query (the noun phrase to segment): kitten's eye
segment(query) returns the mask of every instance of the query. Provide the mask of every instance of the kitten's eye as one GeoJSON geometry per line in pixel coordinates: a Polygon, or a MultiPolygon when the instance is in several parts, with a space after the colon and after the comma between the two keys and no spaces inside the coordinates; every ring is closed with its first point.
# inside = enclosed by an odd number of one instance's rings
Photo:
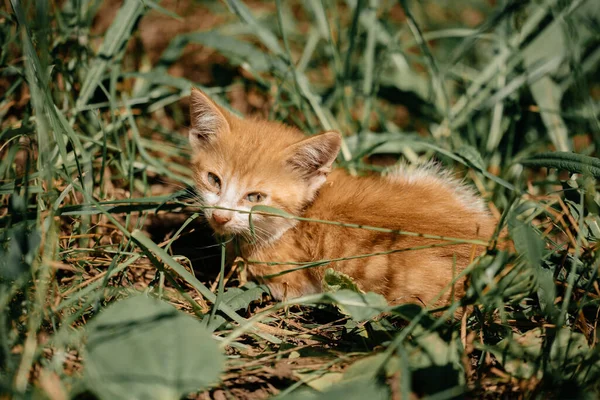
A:
{"type": "Polygon", "coordinates": [[[221,187],[221,181],[219,177],[214,174],[209,172],[207,176],[209,184],[218,189],[219,191],[221,187]]]}
{"type": "Polygon", "coordinates": [[[247,195],[246,199],[250,202],[255,203],[259,203],[265,200],[266,196],[265,194],[257,192],[255,192],[247,195]]]}

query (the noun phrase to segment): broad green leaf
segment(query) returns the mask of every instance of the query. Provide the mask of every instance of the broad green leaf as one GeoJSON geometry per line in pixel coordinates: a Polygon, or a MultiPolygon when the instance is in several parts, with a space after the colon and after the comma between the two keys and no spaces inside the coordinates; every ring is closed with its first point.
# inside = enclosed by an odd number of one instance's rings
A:
{"type": "Polygon", "coordinates": [[[340,308],[341,311],[348,315],[353,319],[358,321],[362,321],[370,319],[378,315],[388,307],[387,301],[385,299],[382,295],[370,292],[368,293],[358,293],[347,289],[343,289],[333,293],[327,293],[323,295],[324,300],[328,299],[340,308]]]}
{"type": "MultiPolygon", "coordinates": [[[[238,311],[246,308],[254,301],[261,299],[264,293],[266,293],[264,286],[259,286],[254,283],[249,283],[242,288],[235,288],[237,287],[230,288],[224,293],[221,299],[221,304],[227,305],[231,310],[238,311]]],[[[215,315],[214,319],[209,322],[209,330],[213,331],[226,322],[225,318],[219,315],[215,315]]]]}
{"type": "Polygon", "coordinates": [[[550,315],[553,311],[556,292],[552,271],[547,269],[542,266],[542,258],[544,250],[544,242],[535,230],[529,225],[522,222],[515,218],[509,219],[509,232],[515,245],[517,252],[523,256],[535,275],[536,280],[538,284],[538,297],[543,311],[550,315]]]}
{"type": "MultiPolygon", "coordinates": [[[[299,400],[304,399],[310,400],[343,399],[366,399],[373,400],[390,398],[390,389],[379,376],[383,374],[383,369],[387,357],[383,354],[377,354],[358,360],[346,369],[339,383],[331,385],[327,390],[315,393],[307,391],[295,393],[291,396],[286,396],[285,399],[295,399],[299,400]]],[[[340,376],[333,376],[330,379],[338,380],[340,376]]]]}
{"type": "Polygon", "coordinates": [[[363,358],[355,362],[344,371],[344,380],[347,381],[364,378],[369,378],[373,379],[381,372],[387,361],[387,355],[381,353],[363,358]]]}
{"type": "Polygon", "coordinates": [[[237,311],[238,310],[243,309],[249,306],[251,302],[258,300],[266,293],[264,286],[258,285],[252,282],[250,282],[241,288],[235,288],[237,287],[230,288],[224,293],[221,301],[227,304],[232,309],[237,311]]]}
{"type": "Polygon", "coordinates": [[[425,312],[423,307],[417,304],[413,303],[405,303],[393,307],[390,311],[393,315],[397,316],[405,321],[409,322],[416,318],[419,318],[419,324],[423,326],[432,326],[435,322],[434,318],[427,312],[425,312]]]}
{"type": "Polygon", "coordinates": [[[414,338],[411,342],[404,345],[408,354],[408,362],[412,377],[414,389],[430,395],[447,390],[453,389],[459,392],[464,391],[463,387],[466,382],[465,372],[462,365],[458,339],[456,333],[448,341],[443,339],[437,331],[429,331],[419,324],[414,331],[414,338]]]}
{"type": "Polygon", "coordinates": [[[537,269],[540,266],[544,249],[544,242],[533,228],[528,224],[526,224],[514,217],[509,220],[509,233],[514,243],[517,252],[525,258],[530,266],[537,269]]]}
{"type": "Polygon", "coordinates": [[[307,390],[299,391],[280,399],[291,400],[329,400],[334,399],[361,400],[365,399],[372,400],[386,400],[390,399],[390,389],[385,383],[372,379],[358,379],[350,381],[345,381],[333,386],[324,392],[316,392],[307,390]]]}
{"type": "Polygon", "coordinates": [[[598,354],[597,349],[591,349],[585,336],[578,332],[574,332],[567,328],[562,328],[557,333],[552,344],[550,351],[550,359],[555,370],[567,377],[575,379],[581,385],[585,385],[591,382],[597,381],[600,377],[600,354],[598,354]]]}
{"type": "MultiPolygon", "coordinates": [[[[567,381],[574,379],[579,385],[585,385],[595,382],[600,376],[600,358],[596,351],[591,351],[585,336],[568,328],[560,328],[556,333],[551,344],[545,371],[549,373],[554,377],[561,377],[567,381]]],[[[543,341],[552,339],[540,328],[535,328],[520,335],[515,335],[507,337],[489,349],[502,365],[505,370],[517,378],[529,379],[535,375],[538,379],[544,377],[543,341]]]]}
{"type": "Polygon", "coordinates": [[[331,388],[342,380],[344,374],[336,372],[326,373],[317,378],[314,378],[312,373],[308,374],[299,373],[295,373],[296,377],[297,376],[310,387],[320,392],[323,392],[331,388]]]}
{"type": "Polygon", "coordinates": [[[521,335],[515,335],[507,337],[499,342],[496,346],[489,348],[491,352],[502,365],[506,371],[518,378],[529,379],[534,376],[541,377],[538,363],[541,357],[542,343],[542,333],[539,327],[526,332],[521,335]]]}
{"type": "Polygon", "coordinates": [[[363,293],[358,286],[351,277],[341,272],[333,270],[332,268],[328,268],[325,272],[322,282],[322,287],[324,292],[336,292],[342,289],[347,289],[359,293],[363,293]]]}
{"type": "Polygon", "coordinates": [[[440,337],[439,333],[435,331],[430,331],[419,325],[414,332],[415,338],[414,343],[418,351],[415,351],[410,355],[411,367],[415,369],[420,368],[426,368],[434,365],[441,366],[448,364],[454,364],[457,368],[460,367],[460,353],[455,339],[448,342],[440,337]]]}
{"type": "MultiPolygon", "coordinates": [[[[202,283],[197,278],[178,263],[163,249],[158,246],[150,239],[137,229],[130,235],[145,252],[153,252],[158,258],[164,262],[189,284],[193,287],[208,300],[214,304],[216,300],[216,296],[202,283]]],[[[234,321],[241,324],[247,321],[240,316],[226,304],[220,303],[217,308],[234,321]]],[[[281,341],[275,337],[269,334],[257,332],[257,335],[273,343],[280,343],[281,341]]]]}
{"type": "Polygon", "coordinates": [[[199,390],[217,382],[220,373],[223,369],[224,359],[215,341],[199,321],[167,304],[143,295],[139,295],[116,303],[110,306],[88,324],[88,338],[84,358],[85,384],[102,399],[178,399],[191,392],[199,390]]]}
{"type": "Polygon", "coordinates": [[[551,316],[556,309],[554,305],[554,302],[556,298],[556,287],[554,281],[553,271],[547,268],[540,267],[537,271],[537,279],[538,285],[537,294],[540,304],[542,311],[551,316]]]}
{"type": "Polygon", "coordinates": [[[40,233],[37,229],[24,226],[24,224],[19,224],[19,226],[12,226],[9,232],[10,238],[6,249],[0,245],[0,283],[13,282],[30,271],[32,264],[37,256],[38,249],[41,241],[40,233]]]}

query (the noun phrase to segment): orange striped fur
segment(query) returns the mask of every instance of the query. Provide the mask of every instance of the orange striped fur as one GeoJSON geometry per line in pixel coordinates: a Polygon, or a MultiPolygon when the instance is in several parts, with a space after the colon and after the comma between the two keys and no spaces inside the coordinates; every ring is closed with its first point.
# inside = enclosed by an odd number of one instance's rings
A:
{"type": "MultiPolygon", "coordinates": [[[[380,293],[391,303],[415,302],[431,306],[445,304],[451,300],[451,289],[447,290],[437,303],[433,301],[469,263],[473,248],[471,244],[457,244],[333,262],[328,265],[292,272],[265,281],[265,277],[297,266],[285,262],[309,262],[439,244],[445,241],[369,230],[293,220],[258,214],[253,215],[256,236],[251,238],[248,214],[231,210],[249,211],[256,204],[271,206],[301,217],[465,239],[490,239],[496,225],[478,196],[434,164],[413,168],[403,164],[386,177],[354,177],[339,169],[331,169],[340,148],[341,138],[335,131],[308,137],[296,129],[276,122],[240,119],[217,105],[203,93],[194,89],[192,93],[190,142],[194,152],[192,166],[199,195],[206,206],[205,217],[217,234],[236,236],[241,243],[242,257],[250,261],[248,268],[250,277],[267,283],[275,299],[291,298],[321,291],[323,274],[327,267],[350,275],[362,290],[380,293]],[[280,262],[284,265],[269,265],[268,262],[280,262]]],[[[454,288],[456,296],[462,295],[464,281],[459,279],[454,288]]]]}

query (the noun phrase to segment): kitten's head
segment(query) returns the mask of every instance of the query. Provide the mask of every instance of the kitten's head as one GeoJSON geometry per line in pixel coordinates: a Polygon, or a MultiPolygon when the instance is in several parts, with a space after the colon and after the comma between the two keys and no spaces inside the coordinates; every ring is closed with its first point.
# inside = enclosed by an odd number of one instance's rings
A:
{"type": "MultiPolygon", "coordinates": [[[[341,137],[337,132],[327,132],[307,138],[299,130],[274,122],[240,119],[215,103],[199,90],[193,89],[191,97],[191,126],[189,138],[193,153],[192,167],[198,192],[205,205],[205,216],[216,233],[240,235],[248,237],[250,233],[249,214],[232,211],[236,210],[249,211],[254,206],[259,204],[278,208],[295,215],[300,214],[304,208],[312,202],[317,191],[323,184],[340,149],[341,137]]],[[[277,237],[293,225],[294,221],[253,213],[252,219],[257,237],[263,241],[277,237]]]]}

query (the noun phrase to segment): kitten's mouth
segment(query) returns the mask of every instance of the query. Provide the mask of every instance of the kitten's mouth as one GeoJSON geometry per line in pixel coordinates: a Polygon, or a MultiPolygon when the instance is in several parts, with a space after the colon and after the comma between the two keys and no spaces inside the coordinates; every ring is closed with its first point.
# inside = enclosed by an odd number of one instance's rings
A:
{"type": "Polygon", "coordinates": [[[230,226],[226,225],[219,224],[213,221],[208,221],[215,234],[222,237],[226,237],[239,236],[244,237],[248,239],[254,237],[250,230],[239,227],[230,226]]]}
{"type": "Polygon", "coordinates": [[[209,223],[211,227],[215,233],[222,236],[234,234],[234,233],[230,227],[224,226],[215,222],[211,220],[209,223]]]}
{"type": "Polygon", "coordinates": [[[237,227],[230,223],[223,224],[218,222],[211,218],[208,222],[211,227],[216,234],[220,236],[230,236],[237,235],[243,232],[243,229],[240,229],[240,227],[237,227]]]}

